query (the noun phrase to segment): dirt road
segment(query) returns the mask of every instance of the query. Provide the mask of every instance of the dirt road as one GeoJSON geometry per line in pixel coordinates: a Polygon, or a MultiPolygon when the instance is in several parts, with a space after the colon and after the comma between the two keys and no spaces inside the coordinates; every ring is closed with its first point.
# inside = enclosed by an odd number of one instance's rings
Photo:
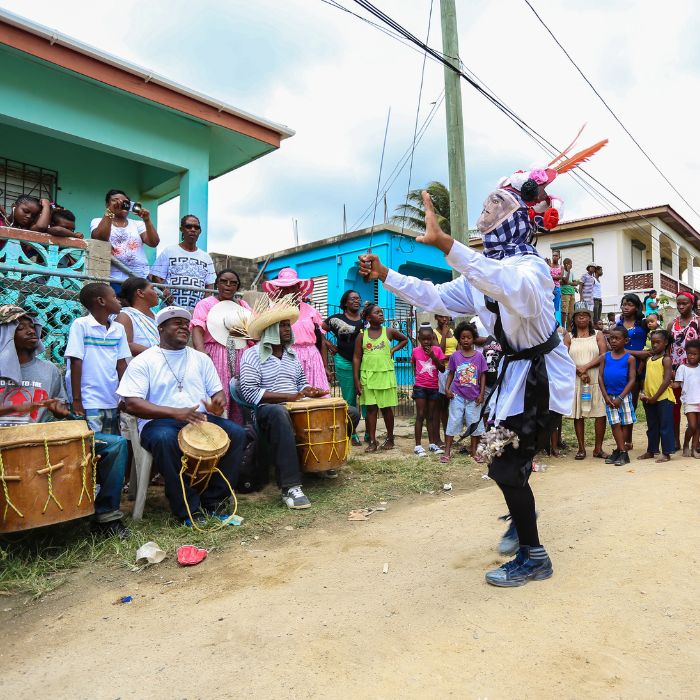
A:
{"type": "Polygon", "coordinates": [[[560,462],[545,473],[533,475],[543,539],[553,558],[556,575],[550,580],[507,591],[486,586],[482,572],[500,562],[493,548],[502,529],[496,518],[504,509],[496,486],[464,494],[444,494],[409,505],[399,504],[363,523],[340,522],[330,530],[282,532],[286,540],[273,545],[257,542],[212,556],[196,569],[177,569],[171,563],[140,573],[95,574],[58,592],[24,612],[4,613],[0,680],[3,697],[19,699],[51,695],[56,698],[200,698],[394,697],[536,698],[684,698],[697,697],[697,671],[700,667],[700,612],[698,583],[700,460],[678,459],[666,465],[634,462],[629,469],[606,467],[599,462],[560,462]],[[132,604],[113,606],[115,598],[131,592],[132,604]]]}

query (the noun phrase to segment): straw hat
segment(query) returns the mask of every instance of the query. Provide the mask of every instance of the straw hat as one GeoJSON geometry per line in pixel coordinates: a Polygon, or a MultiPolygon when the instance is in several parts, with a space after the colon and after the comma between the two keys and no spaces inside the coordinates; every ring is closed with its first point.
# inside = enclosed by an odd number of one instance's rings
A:
{"type": "MultiPolygon", "coordinates": [[[[234,301],[220,301],[211,308],[206,321],[207,329],[213,338],[222,345],[227,346],[232,331],[240,331],[241,328],[245,327],[247,322],[252,316],[251,312],[234,301]]],[[[233,341],[234,345],[238,350],[247,347],[246,337],[234,336],[233,341]]]]}
{"type": "MultiPolygon", "coordinates": [[[[299,319],[298,297],[289,295],[273,299],[262,297],[257,301],[248,317],[235,326],[229,326],[229,330],[235,330],[241,332],[245,337],[255,341],[259,341],[265,329],[284,320],[288,320],[291,324],[299,319]]],[[[224,303],[220,302],[214,309],[224,303]]]]}
{"type": "Polygon", "coordinates": [[[299,293],[302,299],[310,295],[314,287],[314,281],[311,279],[302,279],[298,277],[298,273],[292,268],[287,267],[280,270],[277,278],[273,280],[269,280],[262,283],[263,290],[268,294],[273,295],[286,288],[300,285],[300,289],[299,293]]]}

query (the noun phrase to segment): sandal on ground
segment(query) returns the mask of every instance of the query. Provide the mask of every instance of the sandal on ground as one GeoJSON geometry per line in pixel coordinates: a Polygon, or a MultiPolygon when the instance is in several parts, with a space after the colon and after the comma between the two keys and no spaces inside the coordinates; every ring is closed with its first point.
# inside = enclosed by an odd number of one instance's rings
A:
{"type": "Polygon", "coordinates": [[[450,462],[451,458],[450,456],[444,454],[440,456],[439,461],[440,463],[445,464],[450,462]]]}
{"type": "Polygon", "coordinates": [[[574,458],[576,460],[582,460],[586,458],[586,451],[584,450],[579,450],[576,454],[574,458]]]}
{"type": "Polygon", "coordinates": [[[598,452],[593,452],[593,456],[594,458],[603,459],[607,459],[610,455],[602,450],[598,452]]]}
{"type": "Polygon", "coordinates": [[[376,442],[370,442],[365,449],[365,453],[369,453],[376,452],[378,449],[378,443],[376,442]]]}
{"type": "Polygon", "coordinates": [[[395,445],[394,442],[387,439],[382,444],[378,449],[384,451],[395,449],[395,445]]]}

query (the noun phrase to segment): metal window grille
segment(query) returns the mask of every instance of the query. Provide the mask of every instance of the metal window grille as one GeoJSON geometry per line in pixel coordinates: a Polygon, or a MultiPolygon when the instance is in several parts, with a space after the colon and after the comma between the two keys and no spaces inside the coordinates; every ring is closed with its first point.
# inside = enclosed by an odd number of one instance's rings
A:
{"type": "Polygon", "coordinates": [[[9,209],[19,196],[23,194],[31,195],[40,199],[47,198],[52,201],[56,201],[58,186],[58,175],[57,171],[0,157],[0,204],[9,213],[9,209]]]}

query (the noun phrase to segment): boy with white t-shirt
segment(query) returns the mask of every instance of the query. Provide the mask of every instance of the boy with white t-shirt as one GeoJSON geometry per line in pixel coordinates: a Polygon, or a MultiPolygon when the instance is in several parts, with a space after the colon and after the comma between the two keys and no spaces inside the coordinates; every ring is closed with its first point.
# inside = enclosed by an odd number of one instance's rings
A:
{"type": "Polygon", "coordinates": [[[683,452],[684,457],[692,456],[700,459],[700,344],[700,340],[694,339],[685,342],[686,362],[677,368],[673,385],[674,389],[681,388],[681,400],[688,423],[684,437],[683,452]],[[689,448],[692,439],[692,453],[689,448]]]}
{"type": "Polygon", "coordinates": [[[73,414],[85,417],[91,429],[97,432],[119,435],[118,400],[116,389],[126,368],[126,360],[131,357],[124,327],[118,322],[109,320],[110,315],[120,313],[121,305],[113,289],[105,283],[89,283],[82,288],[78,299],[88,311],[88,315],[75,320],[71,326],[65,353],[68,367],[66,375],[66,387],[72,402],[73,414]]]}

